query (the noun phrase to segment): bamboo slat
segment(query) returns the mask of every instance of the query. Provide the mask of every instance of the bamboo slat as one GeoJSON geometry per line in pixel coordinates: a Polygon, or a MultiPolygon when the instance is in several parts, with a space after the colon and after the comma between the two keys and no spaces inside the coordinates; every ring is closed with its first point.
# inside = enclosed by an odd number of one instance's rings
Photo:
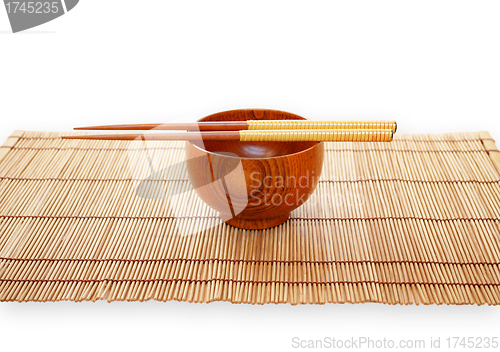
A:
{"type": "Polygon", "coordinates": [[[242,230],[227,225],[193,193],[183,162],[183,143],[175,141],[123,141],[61,140],[61,133],[16,131],[0,149],[0,301],[171,300],[194,302],[222,301],[257,304],[274,303],[307,304],[374,302],[392,304],[500,304],[500,154],[488,132],[449,134],[395,135],[393,143],[325,143],[325,164],[319,185],[312,198],[292,213],[291,219],[278,227],[265,230],[242,230]]]}

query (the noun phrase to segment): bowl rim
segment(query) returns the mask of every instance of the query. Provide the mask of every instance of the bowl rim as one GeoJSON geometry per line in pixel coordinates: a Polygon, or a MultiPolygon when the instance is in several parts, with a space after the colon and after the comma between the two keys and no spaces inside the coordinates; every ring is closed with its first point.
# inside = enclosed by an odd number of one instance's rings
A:
{"type": "MultiPolygon", "coordinates": [[[[236,158],[242,160],[249,160],[270,159],[274,159],[286,157],[299,155],[310,151],[314,148],[316,148],[325,142],[317,142],[312,146],[306,149],[296,152],[288,154],[278,156],[268,157],[246,157],[232,156],[206,150],[201,148],[195,144],[190,141],[185,141],[198,150],[211,154],[215,154],[229,158],[236,158]]],[[[282,112],[294,115],[299,117],[306,121],[307,119],[299,115],[281,110],[273,109],[245,108],[247,109],[236,109],[223,111],[205,116],[202,119],[213,115],[222,113],[238,111],[247,110],[256,110],[273,111],[282,112]]],[[[201,122],[199,118],[196,122],[201,122]]]]}

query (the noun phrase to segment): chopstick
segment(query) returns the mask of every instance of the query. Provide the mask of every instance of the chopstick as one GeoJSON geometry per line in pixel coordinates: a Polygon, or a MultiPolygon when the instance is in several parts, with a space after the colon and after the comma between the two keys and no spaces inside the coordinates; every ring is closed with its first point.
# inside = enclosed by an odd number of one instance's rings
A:
{"type": "Polygon", "coordinates": [[[202,122],[192,123],[132,124],[104,125],[100,126],[77,127],[75,130],[150,130],[154,129],[159,130],[188,130],[211,131],[228,131],[251,130],[273,130],[306,129],[389,129],[396,133],[397,127],[397,123],[393,121],[320,121],[298,120],[249,120],[245,121],[202,122]]]}
{"type": "Polygon", "coordinates": [[[314,130],[258,130],[254,131],[246,130],[239,131],[197,132],[164,133],[160,134],[108,134],[86,135],[71,135],[61,137],[64,139],[119,140],[145,140],[149,141],[172,140],[203,140],[257,142],[288,142],[311,141],[350,142],[388,142],[392,141],[394,132],[388,128],[383,130],[377,129],[318,129],[314,130]]]}

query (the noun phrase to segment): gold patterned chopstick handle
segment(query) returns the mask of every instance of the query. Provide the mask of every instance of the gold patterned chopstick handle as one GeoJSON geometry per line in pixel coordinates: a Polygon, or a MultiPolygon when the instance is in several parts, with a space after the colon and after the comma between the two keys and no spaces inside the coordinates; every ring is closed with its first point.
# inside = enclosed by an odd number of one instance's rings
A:
{"type": "Polygon", "coordinates": [[[313,129],[309,130],[244,130],[240,131],[240,141],[266,142],[286,142],[309,141],[351,142],[390,142],[393,138],[393,131],[389,129],[383,130],[370,129],[358,130],[339,129],[333,130],[328,130],[313,129]]]}
{"type": "Polygon", "coordinates": [[[271,130],[318,129],[376,129],[380,130],[385,129],[389,129],[396,133],[397,127],[397,123],[392,121],[319,121],[297,120],[247,120],[249,130],[271,130]]]}

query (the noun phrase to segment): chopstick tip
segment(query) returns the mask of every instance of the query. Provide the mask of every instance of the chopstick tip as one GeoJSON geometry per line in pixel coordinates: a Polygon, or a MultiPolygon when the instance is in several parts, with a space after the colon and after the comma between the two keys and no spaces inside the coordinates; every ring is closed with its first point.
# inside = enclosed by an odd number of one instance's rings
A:
{"type": "Polygon", "coordinates": [[[72,129],[77,130],[98,130],[105,129],[101,126],[86,126],[84,127],[75,127],[72,129]]]}

